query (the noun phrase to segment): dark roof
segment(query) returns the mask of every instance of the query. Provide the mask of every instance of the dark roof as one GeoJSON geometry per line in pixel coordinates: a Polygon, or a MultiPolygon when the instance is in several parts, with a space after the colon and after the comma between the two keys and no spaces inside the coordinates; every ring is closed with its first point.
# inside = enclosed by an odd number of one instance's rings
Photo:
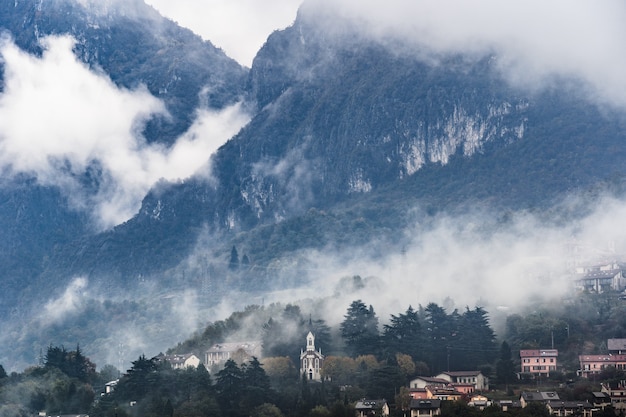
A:
{"type": "Polygon", "coordinates": [[[611,398],[609,394],[605,392],[593,392],[592,394],[594,398],[595,399],[606,400],[610,401],[611,398]]]}
{"type": "Polygon", "coordinates": [[[520,357],[524,358],[525,357],[558,357],[558,350],[556,349],[528,349],[524,350],[520,350],[520,357]]]}
{"type": "Polygon", "coordinates": [[[374,409],[379,409],[385,406],[386,402],[387,403],[385,399],[379,400],[362,399],[356,403],[355,409],[357,410],[374,409]]]}
{"type": "Polygon", "coordinates": [[[608,339],[607,342],[607,347],[609,351],[622,350],[626,350],[626,339],[608,339]]]}
{"type": "Polygon", "coordinates": [[[556,409],[556,408],[565,409],[592,409],[592,404],[587,401],[549,401],[548,404],[551,408],[556,409]]]}
{"type": "Polygon", "coordinates": [[[410,403],[410,409],[436,409],[440,408],[441,404],[441,400],[437,399],[412,399],[410,403]]]}
{"type": "Polygon", "coordinates": [[[476,376],[482,373],[480,372],[482,371],[475,370],[477,371],[456,371],[442,372],[442,374],[458,377],[469,376],[476,376]]]}
{"type": "Polygon", "coordinates": [[[522,392],[521,396],[526,401],[545,401],[543,402],[551,401],[560,400],[560,398],[556,392],[522,392]]]}
{"type": "Polygon", "coordinates": [[[504,406],[514,408],[522,408],[522,406],[520,402],[515,400],[516,401],[510,400],[500,400],[495,403],[502,407],[504,406]]]}

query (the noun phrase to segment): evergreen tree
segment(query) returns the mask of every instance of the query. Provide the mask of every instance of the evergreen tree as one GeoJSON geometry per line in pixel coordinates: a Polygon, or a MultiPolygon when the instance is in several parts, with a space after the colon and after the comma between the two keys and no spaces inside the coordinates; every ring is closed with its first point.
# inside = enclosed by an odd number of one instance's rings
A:
{"type": "Polygon", "coordinates": [[[510,347],[506,341],[503,341],[501,345],[499,358],[496,364],[496,381],[500,384],[507,385],[516,379],[515,365],[512,359],[512,355],[510,347]]]}
{"type": "Polygon", "coordinates": [[[236,271],[239,267],[239,257],[238,252],[235,246],[233,245],[231,252],[229,264],[229,269],[234,271],[235,269],[236,271]]]}
{"type": "Polygon", "coordinates": [[[477,369],[481,365],[493,363],[497,356],[498,351],[495,342],[495,335],[489,324],[487,312],[481,307],[477,307],[471,310],[468,307],[465,312],[458,317],[458,328],[457,335],[451,343],[451,370],[472,369],[477,369]]]}
{"type": "Polygon", "coordinates": [[[455,327],[453,317],[447,315],[443,308],[434,303],[429,303],[426,308],[425,331],[428,346],[429,360],[429,364],[432,372],[437,373],[448,369],[448,363],[450,348],[455,327]]]}
{"type": "Polygon", "coordinates": [[[252,409],[270,401],[271,397],[271,393],[270,380],[262,366],[256,357],[253,357],[247,364],[243,366],[243,376],[242,383],[244,388],[243,403],[245,412],[249,413],[252,409]]]}
{"type": "Polygon", "coordinates": [[[216,382],[217,400],[225,416],[232,417],[236,417],[241,415],[241,402],[244,391],[244,386],[243,382],[244,376],[243,372],[234,360],[228,359],[225,363],[224,368],[218,372],[216,382]]]}
{"type": "Polygon", "coordinates": [[[154,358],[148,359],[142,353],[138,359],[132,362],[132,366],[121,379],[115,392],[122,392],[125,399],[131,399],[137,401],[143,398],[154,390],[158,384],[158,377],[157,372],[158,366],[154,358]]]}
{"type": "Polygon", "coordinates": [[[421,326],[418,314],[410,305],[405,313],[397,316],[391,315],[390,323],[383,326],[383,336],[384,344],[386,348],[388,357],[394,356],[398,353],[402,353],[410,355],[416,361],[421,359],[423,355],[421,352],[422,338],[421,326]]]}
{"type": "Polygon", "coordinates": [[[346,344],[346,348],[349,355],[353,357],[369,354],[379,354],[379,346],[378,319],[372,306],[367,307],[360,299],[352,302],[348,309],[343,321],[340,325],[341,334],[346,344]]]}

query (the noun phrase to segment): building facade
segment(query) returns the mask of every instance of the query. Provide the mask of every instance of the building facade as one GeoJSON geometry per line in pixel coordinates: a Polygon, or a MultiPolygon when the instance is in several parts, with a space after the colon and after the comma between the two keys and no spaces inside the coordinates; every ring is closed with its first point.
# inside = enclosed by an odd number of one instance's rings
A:
{"type": "Polygon", "coordinates": [[[210,367],[224,364],[228,359],[232,359],[239,363],[242,363],[249,360],[253,357],[261,358],[262,352],[262,346],[260,341],[249,341],[247,342],[221,343],[213,345],[205,354],[205,365],[210,367]]]}
{"type": "Polygon", "coordinates": [[[578,374],[583,377],[588,378],[594,374],[598,374],[607,367],[613,367],[619,370],[626,370],[626,355],[603,354],[601,355],[579,355],[580,368],[578,374]]]}
{"type": "Polygon", "coordinates": [[[549,378],[550,372],[557,371],[558,350],[554,349],[537,349],[533,350],[520,350],[521,368],[521,372],[537,376],[548,376],[549,378]]]}
{"type": "Polygon", "coordinates": [[[322,381],[321,370],[324,361],[324,357],[321,352],[321,349],[316,351],[315,348],[315,337],[312,332],[309,332],[306,338],[306,349],[301,350],[300,361],[300,373],[306,375],[307,379],[311,381],[322,381]]]}

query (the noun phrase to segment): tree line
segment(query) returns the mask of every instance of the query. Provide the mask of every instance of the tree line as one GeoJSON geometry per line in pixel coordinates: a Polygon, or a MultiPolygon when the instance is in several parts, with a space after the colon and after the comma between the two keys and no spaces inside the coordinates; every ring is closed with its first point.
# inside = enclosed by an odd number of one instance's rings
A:
{"type": "MultiPolygon", "coordinates": [[[[174,369],[167,363],[141,355],[123,375],[109,364],[98,371],[79,346],[72,350],[50,344],[41,365],[8,375],[0,365],[0,416],[32,415],[44,410],[49,414],[88,413],[93,416],[218,416],[243,417],[249,415],[314,417],[353,416],[352,404],[362,398],[386,398],[399,414],[407,405],[407,383],[417,375],[434,375],[447,370],[479,370],[490,377],[491,386],[505,389],[520,382],[515,373],[518,367],[513,352],[520,348],[539,348],[552,338],[565,357],[578,348],[567,349],[571,344],[585,341],[587,347],[598,335],[584,332],[588,327],[598,331],[598,310],[604,315],[603,321],[615,337],[624,337],[615,329],[624,322],[624,307],[613,301],[584,304],[589,311],[577,317],[564,315],[577,304],[559,311],[551,309],[534,309],[530,314],[512,314],[507,321],[505,337],[509,337],[513,344],[502,341],[498,345],[486,311],[481,307],[449,311],[434,302],[392,314],[382,326],[374,307],[356,299],[348,305],[338,326],[331,328],[323,319],[302,312],[298,305],[250,306],[226,319],[211,323],[202,331],[171,349],[168,353],[203,353],[210,344],[228,341],[233,335],[262,339],[263,358],[242,358],[239,362],[229,361],[219,368],[207,369],[203,366],[184,370],[174,369]],[[299,373],[299,356],[309,330],[316,335],[315,343],[325,354],[321,384],[308,381],[299,373]],[[101,396],[106,382],[119,379],[112,393],[101,396]],[[564,324],[569,325],[565,331],[558,328],[564,324]]],[[[590,381],[581,381],[562,390],[562,398],[583,399],[593,391],[590,381]]],[[[458,405],[446,405],[446,416],[465,411],[458,405]]],[[[615,380],[626,376],[607,370],[599,377],[615,380]]]]}

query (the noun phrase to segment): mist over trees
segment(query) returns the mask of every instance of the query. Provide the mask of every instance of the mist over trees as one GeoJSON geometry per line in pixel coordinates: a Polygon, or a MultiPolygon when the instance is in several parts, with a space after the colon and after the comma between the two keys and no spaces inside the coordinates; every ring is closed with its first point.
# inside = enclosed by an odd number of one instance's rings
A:
{"type": "MultiPolygon", "coordinates": [[[[48,414],[88,413],[92,416],[226,416],[230,417],[261,416],[353,416],[353,403],[362,398],[387,398],[399,413],[407,409],[407,383],[416,376],[433,376],[448,370],[479,370],[489,377],[491,387],[512,398],[524,380],[518,378],[519,360],[516,353],[523,348],[543,348],[553,345],[559,349],[561,368],[545,383],[554,383],[563,399],[590,399],[595,381],[576,379],[577,354],[601,352],[607,337],[626,337],[626,306],[618,297],[604,294],[582,294],[561,305],[534,306],[526,313],[509,314],[502,334],[497,337],[489,322],[489,313],[482,307],[447,310],[436,303],[407,308],[384,319],[378,316],[374,307],[359,299],[351,302],[333,327],[313,314],[317,307],[294,304],[247,307],[224,320],[214,322],[188,340],[173,347],[168,353],[193,353],[200,355],[213,344],[237,340],[263,340],[263,358],[243,356],[226,361],[221,367],[175,369],[166,361],[141,354],[123,374],[109,364],[98,370],[78,344],[74,350],[50,344],[39,365],[9,376],[0,365],[0,416],[32,415],[44,410],[48,414]],[[316,348],[321,345],[325,354],[321,383],[310,382],[299,373],[299,355],[309,331],[315,334],[316,348]],[[103,396],[105,383],[117,380],[114,390],[103,396]]],[[[477,411],[462,403],[449,403],[442,410],[442,416],[478,416],[477,411]]],[[[607,369],[598,375],[598,380],[615,381],[626,379],[624,371],[607,369]]]]}

